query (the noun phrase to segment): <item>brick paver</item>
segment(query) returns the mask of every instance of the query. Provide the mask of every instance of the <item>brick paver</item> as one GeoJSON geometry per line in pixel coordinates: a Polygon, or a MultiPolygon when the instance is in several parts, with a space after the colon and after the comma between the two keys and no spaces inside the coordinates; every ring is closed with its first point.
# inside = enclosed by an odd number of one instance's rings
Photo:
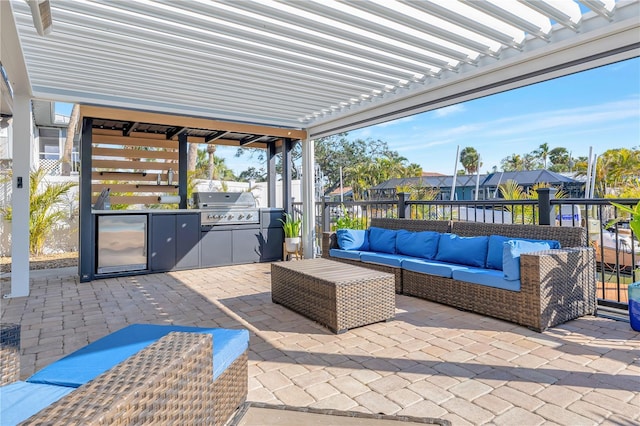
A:
{"type": "MultiPolygon", "coordinates": [[[[74,271],[32,274],[30,297],[2,300],[1,321],[22,324],[21,378],[26,378],[40,368],[77,349],[131,323],[175,324],[212,327],[245,328],[250,331],[248,400],[319,408],[446,418],[455,425],[572,424],[640,424],[640,335],[625,323],[597,317],[585,317],[539,333],[509,323],[411,297],[398,295],[396,320],[358,328],[339,335],[271,301],[269,263],[95,280],[89,283],[79,283],[74,271]]],[[[3,294],[9,292],[9,278],[0,279],[3,294]]]]}

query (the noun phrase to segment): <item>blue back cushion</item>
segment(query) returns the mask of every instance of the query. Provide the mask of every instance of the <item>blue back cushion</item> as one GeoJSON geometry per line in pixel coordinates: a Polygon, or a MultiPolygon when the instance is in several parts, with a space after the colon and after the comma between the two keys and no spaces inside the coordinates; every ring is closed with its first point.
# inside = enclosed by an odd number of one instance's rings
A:
{"type": "Polygon", "coordinates": [[[393,230],[374,227],[369,228],[369,244],[370,250],[378,252],[396,254],[396,237],[397,231],[393,230]]]}
{"type": "Polygon", "coordinates": [[[514,281],[520,279],[520,254],[525,253],[547,250],[550,250],[550,245],[545,242],[533,242],[522,240],[509,240],[504,244],[503,255],[503,269],[505,280],[514,281]]]}
{"type": "Polygon", "coordinates": [[[440,236],[437,253],[435,259],[440,261],[479,267],[484,268],[487,254],[489,237],[485,236],[473,237],[462,237],[455,234],[445,233],[440,236]]]}
{"type": "Polygon", "coordinates": [[[497,235],[491,235],[489,238],[486,266],[488,268],[499,270],[503,270],[503,261],[504,243],[510,240],[521,240],[525,241],[547,243],[551,249],[557,249],[561,248],[559,241],[553,240],[543,240],[523,239],[508,237],[497,235]]]}
{"type": "Polygon", "coordinates": [[[337,241],[340,248],[344,250],[360,250],[365,251],[369,250],[369,236],[368,238],[369,230],[365,230],[340,229],[336,231],[337,241]]]}
{"type": "Polygon", "coordinates": [[[432,231],[414,232],[403,230],[398,230],[396,237],[396,246],[398,253],[410,256],[429,259],[433,259],[437,252],[440,234],[432,231]]]}
{"type": "Polygon", "coordinates": [[[17,381],[0,388],[0,424],[5,425],[15,425],[27,419],[75,390],[75,388],[43,384],[29,383],[17,381]]]}
{"type": "Polygon", "coordinates": [[[26,380],[28,382],[73,387],[78,387],[86,383],[173,331],[184,332],[206,333],[213,335],[213,363],[215,379],[239,356],[248,348],[249,331],[241,329],[237,330],[217,328],[204,328],[185,326],[141,324],[134,324],[110,334],[88,345],[45,367],[26,380]]]}

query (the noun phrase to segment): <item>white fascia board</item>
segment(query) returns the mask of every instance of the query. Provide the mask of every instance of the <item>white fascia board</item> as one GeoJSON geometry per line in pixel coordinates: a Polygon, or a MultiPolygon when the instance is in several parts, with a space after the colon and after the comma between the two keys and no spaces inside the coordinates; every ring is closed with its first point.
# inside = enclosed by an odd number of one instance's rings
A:
{"type": "MultiPolygon", "coordinates": [[[[451,78],[443,78],[430,84],[419,87],[408,93],[398,94],[376,102],[372,102],[368,109],[354,107],[351,113],[336,114],[336,118],[328,117],[319,119],[309,124],[308,129],[310,137],[316,138],[384,122],[466,101],[581,71],[606,64],[638,56],[640,22],[634,17],[621,22],[614,23],[588,33],[577,34],[574,38],[555,43],[550,43],[544,48],[498,61],[492,65],[475,68],[451,78]]],[[[639,3],[635,3],[636,10],[639,3]]]]}
{"type": "Polygon", "coordinates": [[[0,61],[5,69],[15,96],[19,94],[32,96],[32,92],[30,79],[28,73],[21,41],[18,33],[17,26],[12,8],[12,3],[8,1],[0,1],[0,61]]]}

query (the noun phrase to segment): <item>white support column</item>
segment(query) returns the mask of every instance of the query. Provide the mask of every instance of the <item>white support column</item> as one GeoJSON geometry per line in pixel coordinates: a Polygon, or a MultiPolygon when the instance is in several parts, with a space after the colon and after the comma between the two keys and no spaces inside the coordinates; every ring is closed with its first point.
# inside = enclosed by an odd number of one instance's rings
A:
{"type": "Polygon", "coordinates": [[[18,95],[14,97],[13,126],[13,138],[12,142],[13,150],[12,203],[12,238],[11,251],[12,261],[11,284],[11,293],[4,297],[23,297],[29,295],[29,217],[30,179],[31,123],[31,107],[30,97],[23,95],[18,95]]]}
{"type": "Polygon", "coordinates": [[[314,140],[308,139],[302,142],[302,152],[303,168],[302,187],[303,209],[304,214],[303,219],[303,233],[302,231],[304,258],[309,259],[315,257],[315,246],[316,232],[315,225],[316,221],[315,208],[315,177],[314,140]]]}

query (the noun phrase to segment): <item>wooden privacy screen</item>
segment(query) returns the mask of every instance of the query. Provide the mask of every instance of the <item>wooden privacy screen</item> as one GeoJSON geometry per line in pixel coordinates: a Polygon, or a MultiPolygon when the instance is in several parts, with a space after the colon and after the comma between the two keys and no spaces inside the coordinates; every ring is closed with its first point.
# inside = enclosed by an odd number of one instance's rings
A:
{"type": "Polygon", "coordinates": [[[131,205],[138,204],[146,205],[159,204],[159,196],[171,196],[178,195],[178,182],[180,178],[178,174],[178,140],[167,140],[164,134],[156,134],[144,133],[140,135],[123,136],[122,131],[99,129],[93,129],[92,136],[92,204],[96,202],[98,196],[104,188],[110,188],[110,205],[121,204],[131,205]],[[167,181],[169,168],[173,170],[173,181],[170,186],[167,181]],[[159,174],[162,183],[157,184],[159,174]]]}

